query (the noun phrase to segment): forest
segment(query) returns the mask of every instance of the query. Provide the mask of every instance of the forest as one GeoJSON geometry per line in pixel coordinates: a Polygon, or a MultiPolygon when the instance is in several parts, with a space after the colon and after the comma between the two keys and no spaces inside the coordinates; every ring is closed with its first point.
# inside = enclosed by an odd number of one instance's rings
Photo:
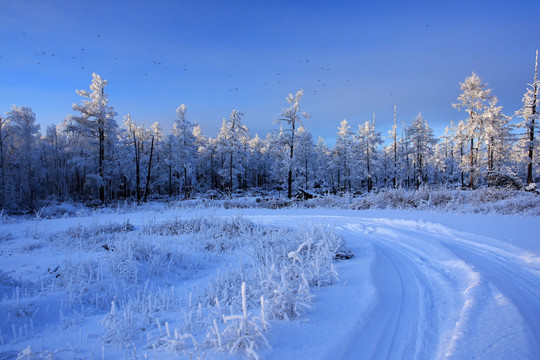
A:
{"type": "Polygon", "coordinates": [[[485,186],[500,186],[529,190],[534,189],[539,177],[539,143],[537,137],[539,119],[537,101],[538,93],[537,54],[533,83],[524,85],[523,106],[512,114],[505,114],[496,97],[480,77],[473,73],[460,83],[461,93],[453,106],[464,116],[462,121],[448,124],[443,134],[437,138],[427,120],[420,113],[406,124],[398,127],[397,112],[394,107],[394,125],[385,133],[377,128],[375,118],[354,126],[346,120],[340,122],[334,147],[328,146],[323,138],[314,139],[309,130],[309,114],[301,109],[302,90],[285,98],[288,104],[275,119],[276,131],[269,132],[264,137],[252,136],[242,121],[242,112],[233,109],[228,118],[224,118],[219,133],[214,138],[204,135],[200,126],[190,121],[186,105],[182,104],[176,110],[176,119],[170,133],[165,133],[157,122],[146,128],[137,124],[130,114],[123,115],[121,125],[106,92],[107,81],[94,73],[89,90],[76,90],[82,100],[72,106],[73,113],[56,126],[48,126],[43,135],[32,108],[14,105],[0,119],[0,206],[8,212],[31,212],[49,202],[75,201],[98,205],[117,200],[132,200],[138,203],[151,199],[207,197],[211,198],[256,193],[292,198],[300,195],[349,194],[359,195],[368,192],[389,189],[451,188],[472,189],[485,186]]]}

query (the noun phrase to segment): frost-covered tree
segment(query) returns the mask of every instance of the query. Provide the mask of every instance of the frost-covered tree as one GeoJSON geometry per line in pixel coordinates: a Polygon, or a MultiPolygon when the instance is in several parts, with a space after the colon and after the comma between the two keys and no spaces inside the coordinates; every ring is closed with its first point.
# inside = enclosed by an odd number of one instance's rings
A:
{"type": "Polygon", "coordinates": [[[464,109],[468,114],[466,131],[470,142],[468,170],[470,175],[469,187],[475,188],[475,182],[479,172],[478,151],[478,143],[482,141],[484,125],[483,122],[484,118],[481,116],[481,112],[485,109],[491,97],[491,89],[488,89],[486,84],[482,81],[478,75],[473,72],[471,76],[467,77],[463,83],[459,83],[462,91],[458,98],[458,102],[452,105],[459,110],[464,109]],[[475,146],[475,140],[477,145],[475,146]]]}
{"type": "Polygon", "coordinates": [[[280,117],[275,121],[285,123],[291,127],[286,129],[281,128],[281,133],[288,133],[283,138],[289,150],[289,159],[287,180],[288,192],[288,198],[292,198],[293,170],[293,164],[295,140],[298,125],[302,125],[302,119],[307,119],[310,117],[308,113],[300,111],[300,100],[303,95],[303,91],[299,90],[294,97],[291,93],[286,99],[291,106],[291,107],[282,110],[280,117]]]}
{"type": "Polygon", "coordinates": [[[13,200],[20,205],[30,210],[34,209],[34,203],[37,197],[37,193],[39,185],[40,170],[44,170],[38,163],[39,156],[38,149],[39,132],[40,126],[36,123],[36,119],[35,115],[31,109],[27,107],[18,107],[13,105],[7,115],[7,120],[11,128],[11,134],[8,153],[10,165],[13,169],[10,180],[11,184],[13,200]]]}
{"type": "Polygon", "coordinates": [[[314,186],[321,189],[325,192],[331,191],[335,193],[336,189],[333,179],[333,171],[331,171],[331,165],[333,162],[331,159],[332,155],[332,151],[328,147],[324,139],[319,135],[314,150],[315,154],[314,165],[314,179],[315,183],[314,186]]]}
{"type": "Polygon", "coordinates": [[[455,154],[455,148],[453,131],[455,130],[453,123],[451,121],[450,125],[445,128],[443,135],[439,138],[439,142],[435,147],[433,159],[433,165],[435,168],[437,177],[435,183],[440,185],[441,183],[445,185],[454,183],[457,179],[455,175],[455,171],[460,166],[456,163],[455,154]]]}
{"type": "Polygon", "coordinates": [[[121,175],[123,179],[121,183],[123,186],[122,192],[125,197],[129,197],[131,192],[131,187],[134,187],[134,193],[139,204],[143,198],[143,193],[146,202],[150,190],[150,186],[152,171],[152,164],[154,149],[154,131],[136,125],[128,113],[124,118],[123,124],[118,136],[120,141],[119,158],[122,159],[118,165],[121,175]],[[145,179],[144,191],[143,188],[143,179],[145,179]],[[133,159],[133,163],[126,160],[133,159]]]}
{"type": "Polygon", "coordinates": [[[226,187],[231,194],[235,183],[239,189],[242,185],[242,177],[245,175],[244,168],[245,153],[247,149],[247,144],[249,140],[249,130],[241,123],[241,116],[244,114],[234,109],[230,114],[228,122],[224,119],[219,133],[217,138],[218,146],[218,152],[223,154],[222,163],[220,174],[226,187]]]}
{"type": "Polygon", "coordinates": [[[66,150],[66,137],[61,125],[49,125],[46,130],[46,133],[41,142],[41,148],[40,152],[44,158],[46,173],[45,177],[46,181],[45,188],[50,195],[54,194],[56,199],[61,200],[69,199],[70,193],[69,195],[68,169],[67,164],[68,154],[66,150]]]}
{"type": "Polygon", "coordinates": [[[264,163],[264,151],[265,145],[264,140],[260,138],[258,134],[255,134],[255,136],[249,140],[248,144],[247,161],[247,176],[246,180],[249,186],[253,188],[261,188],[263,184],[265,164],[264,163]]]}
{"type": "Polygon", "coordinates": [[[345,190],[351,191],[352,172],[350,168],[354,167],[353,134],[346,119],[344,119],[338,128],[336,143],[334,147],[334,154],[335,166],[337,170],[337,182],[338,188],[345,190]]]}
{"type": "Polygon", "coordinates": [[[213,168],[214,156],[214,151],[212,151],[210,146],[213,139],[206,137],[203,133],[200,125],[195,123],[193,130],[193,135],[195,139],[195,144],[197,151],[195,169],[195,180],[196,190],[201,191],[206,191],[214,187],[213,181],[215,169],[213,168]]]}
{"type": "Polygon", "coordinates": [[[7,169],[6,152],[5,148],[6,144],[6,139],[9,133],[10,125],[8,118],[0,116],[0,172],[1,170],[0,179],[1,182],[0,187],[1,192],[0,197],[0,205],[5,208],[6,194],[7,188],[6,181],[7,169]]]}
{"type": "Polygon", "coordinates": [[[295,163],[294,167],[301,175],[303,179],[302,184],[303,188],[307,191],[310,187],[310,181],[311,177],[314,154],[314,146],[312,136],[310,132],[302,125],[298,129],[296,139],[296,154],[294,159],[295,163]]]}
{"type": "Polygon", "coordinates": [[[77,94],[85,99],[79,104],[73,104],[73,110],[79,112],[81,115],[74,115],[69,118],[69,123],[68,130],[74,132],[87,139],[91,145],[95,147],[96,156],[98,164],[96,173],[92,175],[95,177],[100,201],[105,201],[105,193],[107,181],[106,176],[106,164],[112,162],[113,146],[115,145],[117,124],[114,118],[117,114],[112,107],[108,105],[108,97],[105,92],[108,81],[103,79],[95,73],[93,73],[90,88],[90,92],[85,90],[76,90],[77,94]]]}
{"type": "Polygon", "coordinates": [[[177,116],[172,131],[172,166],[176,181],[181,189],[183,189],[184,197],[189,198],[193,186],[194,172],[196,160],[197,149],[195,136],[193,134],[194,125],[186,119],[187,106],[183,104],[176,109],[177,116]]]}
{"type": "Polygon", "coordinates": [[[378,146],[383,143],[382,137],[380,132],[376,131],[375,124],[375,114],[373,117],[373,121],[367,121],[361,125],[359,125],[355,138],[358,148],[358,152],[361,174],[362,181],[365,181],[368,192],[373,189],[374,181],[373,179],[376,173],[378,158],[378,146]]]}
{"type": "Polygon", "coordinates": [[[164,153],[165,141],[165,136],[159,122],[154,122],[151,126],[149,131],[154,140],[153,153],[153,158],[151,166],[152,177],[149,192],[154,192],[158,194],[163,194],[163,189],[166,189],[167,179],[167,165],[165,162],[166,158],[164,153]]]}
{"type": "Polygon", "coordinates": [[[498,99],[493,97],[482,115],[484,127],[483,144],[486,148],[484,161],[487,172],[501,172],[508,162],[510,153],[511,141],[512,134],[509,125],[510,118],[502,113],[502,106],[497,106],[498,99]]]}
{"type": "Polygon", "coordinates": [[[526,135],[521,141],[521,145],[527,154],[527,171],[526,180],[529,185],[535,181],[535,171],[534,166],[536,162],[540,162],[535,158],[538,158],[538,150],[540,147],[540,143],[536,137],[536,134],[540,125],[540,115],[538,111],[538,95],[540,83],[538,76],[538,49],[536,52],[534,82],[530,84],[522,98],[523,106],[516,114],[524,120],[517,126],[527,129],[526,130],[526,135]]]}
{"type": "Polygon", "coordinates": [[[433,131],[429,126],[426,121],[422,116],[420,112],[417,117],[413,120],[411,125],[407,129],[407,137],[410,143],[410,147],[412,156],[412,164],[414,168],[414,179],[417,190],[420,186],[420,185],[427,182],[428,170],[428,163],[433,153],[433,147],[436,142],[433,131]]]}
{"type": "Polygon", "coordinates": [[[392,179],[392,184],[393,188],[396,188],[398,183],[397,181],[398,163],[398,151],[397,128],[397,104],[394,107],[394,120],[392,128],[388,133],[392,141],[388,152],[391,159],[390,166],[390,172],[392,179]]]}

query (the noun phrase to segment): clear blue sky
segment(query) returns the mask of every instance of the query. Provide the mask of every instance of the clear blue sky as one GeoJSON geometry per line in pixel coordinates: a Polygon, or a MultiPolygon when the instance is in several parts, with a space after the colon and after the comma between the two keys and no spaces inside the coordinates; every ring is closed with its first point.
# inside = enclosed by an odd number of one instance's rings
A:
{"type": "Polygon", "coordinates": [[[509,116],[518,109],[527,84],[532,82],[535,50],[540,47],[539,1],[288,1],[55,1],[1,0],[0,9],[0,112],[6,112],[12,104],[32,107],[43,130],[47,125],[60,123],[71,110],[71,104],[82,101],[75,89],[88,89],[93,71],[108,80],[110,103],[118,113],[118,123],[128,111],[137,123],[147,125],[158,120],[167,131],[175,118],[175,109],[182,103],[188,105],[188,118],[201,124],[205,135],[215,136],[223,119],[234,109],[245,112],[243,119],[253,135],[275,129],[273,121],[287,104],[285,98],[289,93],[304,89],[303,109],[313,116],[306,124],[316,139],[319,134],[332,143],[340,121],[345,117],[354,128],[376,114],[378,128],[385,136],[392,123],[393,107],[397,103],[399,121],[409,122],[420,111],[438,133],[452,120],[464,119],[467,115],[450,107],[459,94],[459,83],[474,71],[490,86],[509,116]]]}

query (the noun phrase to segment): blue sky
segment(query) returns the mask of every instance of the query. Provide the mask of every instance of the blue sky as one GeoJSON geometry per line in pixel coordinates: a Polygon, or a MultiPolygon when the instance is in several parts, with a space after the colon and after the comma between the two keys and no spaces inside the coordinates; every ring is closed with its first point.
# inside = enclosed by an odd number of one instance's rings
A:
{"type": "Polygon", "coordinates": [[[175,118],[175,109],[182,103],[188,104],[188,118],[201,124],[205,135],[215,136],[223,119],[234,109],[245,112],[243,120],[253,133],[263,134],[278,127],[272,122],[287,105],[285,98],[289,93],[304,89],[302,108],[313,116],[305,125],[316,138],[319,134],[332,143],[340,121],[346,118],[353,127],[376,116],[378,128],[385,136],[393,120],[393,105],[397,104],[399,122],[409,122],[420,111],[439,135],[450,120],[462,120],[467,116],[451,107],[459,94],[459,83],[474,71],[492,88],[508,116],[521,106],[521,99],[528,83],[532,82],[535,50],[540,47],[540,33],[537,21],[540,1],[429,1],[423,2],[391,1],[15,1],[1,1],[0,27],[0,112],[6,112],[12,104],[32,107],[42,128],[61,122],[71,111],[71,105],[81,101],[75,89],[88,89],[93,71],[109,81],[108,92],[111,104],[118,113],[118,123],[128,111],[137,123],[147,125],[158,120],[167,131],[175,118]]]}

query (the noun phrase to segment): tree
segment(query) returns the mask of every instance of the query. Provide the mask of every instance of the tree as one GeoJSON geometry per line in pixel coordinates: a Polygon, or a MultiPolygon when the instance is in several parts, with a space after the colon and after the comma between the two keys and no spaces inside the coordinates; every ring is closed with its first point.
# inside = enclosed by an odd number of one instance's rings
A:
{"type": "Polygon", "coordinates": [[[455,182],[456,180],[454,173],[458,165],[456,164],[454,152],[455,146],[454,140],[455,138],[453,133],[456,129],[451,121],[450,126],[446,127],[443,134],[440,138],[440,142],[435,146],[433,164],[437,172],[441,176],[437,178],[436,183],[440,184],[443,180],[445,185],[455,182]]]}
{"type": "MultiPolygon", "coordinates": [[[[135,178],[135,191],[137,203],[140,203],[143,197],[143,188],[141,182],[143,175],[142,170],[146,162],[147,168],[146,184],[144,188],[144,199],[147,200],[149,190],[151,175],[152,160],[154,148],[154,132],[136,125],[128,113],[124,118],[124,122],[121,130],[119,133],[119,137],[123,152],[121,153],[120,158],[125,160],[133,155],[133,166],[129,166],[128,161],[121,161],[118,167],[123,169],[123,174],[124,179],[123,183],[124,187],[123,192],[125,197],[129,196],[129,192],[128,183],[130,179],[135,178]],[[128,180],[127,175],[130,175],[128,180]]],[[[155,124],[159,129],[159,124],[155,124]]]]}
{"type": "Polygon", "coordinates": [[[9,133],[10,125],[9,119],[4,117],[0,116],[0,166],[1,174],[0,178],[1,184],[1,193],[0,204],[5,208],[6,194],[7,189],[6,182],[6,170],[7,164],[5,160],[6,157],[5,152],[6,139],[9,133]]]}
{"type": "Polygon", "coordinates": [[[537,108],[538,104],[537,100],[540,82],[538,79],[538,49],[536,52],[534,80],[525,93],[522,100],[523,106],[516,114],[524,119],[518,126],[526,128],[526,138],[523,142],[527,153],[527,183],[530,184],[534,181],[534,172],[535,154],[538,152],[534,150],[539,147],[538,141],[535,137],[535,131],[539,124],[538,122],[540,118],[537,108]]]}
{"type": "Polygon", "coordinates": [[[358,148],[359,162],[363,165],[361,169],[362,171],[361,177],[365,180],[368,192],[373,189],[373,178],[376,172],[376,164],[378,153],[378,146],[383,143],[382,137],[380,132],[376,131],[375,126],[375,113],[372,122],[368,121],[361,125],[359,125],[355,138],[358,148]]]}
{"type": "Polygon", "coordinates": [[[37,172],[42,169],[37,163],[37,159],[39,158],[38,149],[39,132],[40,126],[35,123],[36,119],[35,115],[31,109],[26,107],[17,107],[13,105],[10,112],[7,113],[7,119],[11,125],[12,137],[10,142],[12,155],[11,162],[15,169],[15,178],[12,178],[13,186],[16,190],[16,201],[21,205],[33,211],[36,198],[36,192],[39,184],[38,179],[39,174],[37,172]]]}
{"type": "Polygon", "coordinates": [[[238,179],[237,184],[238,188],[242,185],[240,180],[244,173],[244,163],[239,159],[245,159],[245,153],[247,150],[247,143],[249,140],[249,130],[241,122],[241,116],[244,114],[233,109],[227,122],[224,118],[220,132],[217,137],[218,145],[218,152],[225,154],[227,158],[224,159],[221,174],[223,178],[229,177],[225,182],[230,193],[232,193],[234,186],[234,178],[238,179]]]}
{"type": "Polygon", "coordinates": [[[186,119],[187,106],[182,104],[176,110],[177,116],[172,131],[172,153],[173,163],[172,165],[176,173],[182,180],[178,179],[182,186],[185,198],[188,199],[192,190],[194,170],[197,151],[195,140],[195,136],[193,134],[194,125],[186,119]]]}
{"type": "Polygon", "coordinates": [[[478,162],[478,149],[475,148],[475,140],[481,141],[483,134],[483,120],[481,113],[486,107],[487,102],[491,99],[491,89],[488,89],[486,84],[473,72],[471,76],[467,77],[463,83],[459,83],[462,91],[458,98],[459,102],[452,105],[459,110],[465,109],[469,116],[467,122],[467,133],[470,143],[469,164],[468,168],[470,175],[469,188],[475,188],[475,179],[479,171],[477,166],[478,162]]]}
{"type": "Polygon", "coordinates": [[[337,171],[337,180],[338,188],[341,187],[341,179],[343,179],[343,189],[347,189],[350,193],[351,189],[351,170],[353,155],[353,133],[350,128],[346,119],[344,119],[340,124],[337,135],[336,143],[334,147],[334,151],[337,171]]]}
{"type": "Polygon", "coordinates": [[[256,134],[249,142],[248,148],[249,150],[249,167],[251,171],[252,177],[251,183],[253,187],[260,188],[268,184],[269,176],[269,170],[271,167],[271,160],[268,155],[268,143],[266,139],[262,139],[256,134]]]}
{"type": "Polygon", "coordinates": [[[296,150],[295,160],[296,164],[295,166],[304,177],[303,186],[305,190],[309,190],[309,177],[310,169],[314,155],[314,146],[311,133],[302,125],[298,129],[296,138],[297,144],[296,143],[297,152],[296,150]]]}
{"type": "Polygon", "coordinates": [[[486,154],[485,159],[486,167],[488,172],[501,171],[509,156],[510,152],[510,146],[511,132],[508,125],[510,118],[502,113],[502,106],[497,106],[498,101],[497,97],[493,97],[482,115],[483,116],[484,132],[483,142],[486,147],[486,154]]]}
{"type": "Polygon", "coordinates": [[[397,132],[397,104],[394,107],[394,120],[392,128],[388,133],[392,140],[391,148],[392,164],[391,168],[392,182],[393,188],[397,188],[397,173],[398,169],[397,160],[398,149],[397,132]]]}
{"type": "Polygon", "coordinates": [[[433,130],[429,126],[426,121],[422,116],[420,112],[407,129],[407,136],[410,142],[413,156],[412,161],[415,171],[416,188],[418,189],[422,183],[427,182],[427,167],[428,159],[433,155],[433,145],[437,142],[433,134],[433,130]]]}
{"type": "Polygon", "coordinates": [[[75,132],[89,139],[97,148],[98,167],[97,176],[97,183],[100,201],[105,202],[105,183],[106,185],[105,173],[106,160],[112,153],[114,144],[117,125],[114,118],[117,114],[112,107],[108,105],[108,97],[104,91],[109,81],[103,79],[95,73],[93,73],[89,92],[85,90],[76,90],[77,94],[86,99],[82,101],[82,105],[73,104],[73,111],[80,112],[81,116],[71,116],[70,119],[69,131],[75,132]]]}
{"type": "Polygon", "coordinates": [[[297,125],[302,125],[302,118],[306,119],[310,118],[309,114],[300,111],[300,100],[303,95],[303,91],[299,90],[294,97],[291,93],[286,99],[291,106],[291,107],[282,110],[280,117],[275,122],[284,122],[291,127],[288,129],[280,129],[282,134],[285,130],[288,134],[286,141],[287,146],[290,152],[288,170],[288,178],[287,182],[288,188],[288,198],[292,198],[293,169],[293,163],[295,139],[297,125]]]}

